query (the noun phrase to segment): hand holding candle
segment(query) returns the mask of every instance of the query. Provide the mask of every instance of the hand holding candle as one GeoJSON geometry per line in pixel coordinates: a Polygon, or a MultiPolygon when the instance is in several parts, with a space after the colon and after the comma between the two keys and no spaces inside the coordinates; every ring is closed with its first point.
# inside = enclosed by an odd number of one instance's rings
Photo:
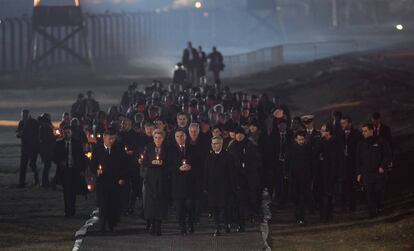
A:
{"type": "Polygon", "coordinates": [[[103,172],[102,165],[99,165],[98,168],[97,173],[98,175],[102,175],[103,172]]]}
{"type": "Polygon", "coordinates": [[[180,171],[187,171],[191,170],[191,166],[187,163],[186,159],[183,159],[182,162],[182,166],[179,167],[180,171]]]}
{"type": "Polygon", "coordinates": [[[140,154],[140,155],[138,159],[139,164],[142,165],[144,158],[144,154],[140,154]]]}
{"type": "Polygon", "coordinates": [[[155,158],[156,159],[152,161],[152,164],[155,165],[162,165],[162,160],[160,160],[160,156],[157,154],[155,158]]]}

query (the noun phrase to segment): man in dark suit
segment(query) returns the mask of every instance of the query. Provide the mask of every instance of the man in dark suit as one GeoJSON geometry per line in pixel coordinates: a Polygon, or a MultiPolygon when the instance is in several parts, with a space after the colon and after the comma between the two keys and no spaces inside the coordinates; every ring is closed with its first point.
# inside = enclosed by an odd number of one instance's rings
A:
{"type": "Polygon", "coordinates": [[[286,160],[285,164],[288,171],[291,180],[294,193],[295,213],[297,224],[301,225],[305,225],[305,209],[311,205],[311,191],[310,193],[311,185],[312,170],[313,156],[312,149],[310,144],[305,141],[306,132],[297,132],[295,136],[294,141],[288,148],[286,155],[286,160]]]}
{"type": "Polygon", "coordinates": [[[76,209],[76,195],[80,187],[81,172],[83,174],[85,167],[85,157],[83,153],[83,149],[81,143],[77,140],[72,138],[72,128],[67,125],[64,129],[64,138],[57,141],[54,156],[54,161],[58,166],[59,174],[61,178],[63,189],[65,208],[65,217],[71,217],[75,215],[76,209]]]}
{"type": "Polygon", "coordinates": [[[385,171],[391,160],[391,152],[390,147],[387,141],[380,137],[374,137],[374,128],[372,124],[364,124],[362,127],[362,132],[364,140],[360,141],[357,147],[356,157],[357,179],[358,182],[363,182],[366,188],[366,193],[369,210],[369,214],[371,218],[376,217],[382,210],[382,196],[385,188],[386,176],[385,171]]]}
{"type": "Polygon", "coordinates": [[[285,168],[286,152],[288,145],[292,142],[292,137],[291,132],[287,130],[287,121],[282,118],[277,121],[277,130],[273,130],[269,137],[269,147],[266,154],[268,157],[270,163],[267,177],[268,177],[267,185],[272,196],[274,191],[275,199],[276,199],[278,207],[282,208],[286,205],[288,197],[288,183],[287,174],[285,168]]]}
{"type": "Polygon", "coordinates": [[[136,202],[137,197],[140,197],[141,193],[142,183],[140,177],[137,158],[138,154],[138,134],[133,130],[132,125],[132,121],[128,118],[124,118],[121,123],[121,127],[118,136],[118,141],[124,148],[127,155],[126,170],[128,174],[125,181],[125,184],[122,188],[121,196],[122,200],[122,209],[124,213],[132,214],[135,210],[136,202]]]}
{"type": "Polygon", "coordinates": [[[260,203],[260,182],[259,171],[262,165],[262,160],[257,147],[251,140],[247,138],[246,133],[242,127],[238,127],[235,131],[236,136],[235,137],[236,141],[233,148],[232,146],[229,151],[234,159],[235,165],[235,177],[238,190],[236,194],[237,200],[237,215],[238,231],[242,233],[245,229],[245,220],[246,214],[251,219],[258,215],[260,203]]]}
{"type": "Polygon", "coordinates": [[[220,137],[213,137],[211,145],[212,145],[212,150],[206,159],[204,170],[204,188],[208,198],[208,204],[213,212],[216,229],[213,236],[217,236],[221,235],[221,225],[224,221],[225,225],[225,229],[228,234],[230,231],[230,221],[228,211],[231,197],[235,190],[235,185],[234,176],[231,171],[234,170],[234,164],[233,159],[230,154],[223,149],[223,139],[220,137]]]}
{"type": "Polygon", "coordinates": [[[380,137],[384,139],[388,143],[391,148],[391,152],[393,153],[393,149],[392,138],[391,129],[381,121],[381,116],[379,112],[374,112],[372,115],[371,119],[374,129],[374,137],[380,137]]]}
{"type": "Polygon", "coordinates": [[[355,211],[356,205],[356,193],[355,189],[356,177],[356,169],[355,165],[356,157],[356,151],[358,143],[362,140],[362,134],[352,126],[352,118],[344,116],[341,120],[341,124],[342,132],[337,136],[340,149],[339,155],[340,159],[340,163],[338,171],[338,191],[341,201],[342,210],[345,210],[347,206],[351,212],[355,211]]]}
{"type": "Polygon", "coordinates": [[[27,165],[29,165],[34,175],[34,181],[36,185],[39,184],[39,180],[36,163],[39,150],[39,124],[37,120],[31,118],[30,114],[28,110],[23,110],[21,113],[21,119],[19,122],[18,127],[16,131],[16,137],[21,139],[21,155],[20,162],[19,187],[25,187],[26,183],[26,177],[27,165]]]}
{"type": "Polygon", "coordinates": [[[213,72],[214,80],[216,84],[220,84],[220,71],[223,71],[224,69],[223,57],[221,53],[218,51],[216,47],[213,47],[212,52],[208,55],[209,65],[209,70],[213,72]]]}
{"type": "Polygon", "coordinates": [[[172,183],[172,199],[174,200],[178,214],[178,219],[182,235],[187,235],[187,231],[193,234],[194,230],[195,208],[195,201],[197,194],[196,179],[197,165],[197,161],[200,157],[196,155],[195,147],[186,143],[186,133],[179,129],[174,132],[175,138],[175,143],[170,145],[169,154],[169,158],[167,161],[168,169],[171,175],[172,183]]]}
{"type": "Polygon", "coordinates": [[[119,220],[121,207],[120,194],[121,186],[123,186],[125,182],[127,157],[124,147],[116,142],[116,130],[113,128],[108,128],[104,133],[102,145],[97,145],[93,152],[92,163],[91,167],[93,172],[97,174],[97,183],[96,185],[99,208],[100,212],[101,230],[103,233],[106,229],[106,225],[108,225],[109,231],[113,232],[115,226],[119,220]]]}
{"type": "Polygon", "coordinates": [[[192,47],[192,43],[188,41],[188,45],[187,48],[183,51],[182,62],[185,67],[186,67],[188,76],[186,80],[191,82],[189,83],[194,83],[197,79],[197,70],[199,62],[199,55],[196,49],[192,47]]]}

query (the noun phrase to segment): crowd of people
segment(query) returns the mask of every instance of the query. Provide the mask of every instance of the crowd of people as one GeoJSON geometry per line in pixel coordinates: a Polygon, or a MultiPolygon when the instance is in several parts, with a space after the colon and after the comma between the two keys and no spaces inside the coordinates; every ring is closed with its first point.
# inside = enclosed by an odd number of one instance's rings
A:
{"type": "Polygon", "coordinates": [[[379,112],[373,113],[369,122],[362,124],[361,131],[353,127],[352,119],[338,111],[332,112],[332,121],[327,121],[318,129],[314,127],[314,115],[297,116],[292,118],[288,107],[280,102],[279,97],[270,97],[266,92],[259,96],[233,91],[219,82],[195,84],[174,82],[165,87],[159,80],[139,91],[136,83],[131,84],[122,96],[120,106],[111,106],[106,113],[88,90],[86,99],[81,93],[69,112],[64,112],[58,128],[53,127],[49,113],[42,114],[38,119],[31,118],[29,111],[24,110],[17,131],[22,144],[19,186],[25,187],[27,165],[31,166],[36,184],[40,183],[37,171],[36,160],[39,153],[44,164],[41,185],[45,187],[61,184],[63,188],[66,218],[76,214],[76,195],[94,190],[100,214],[101,231],[113,231],[122,215],[140,215],[147,221],[147,228],[152,235],[161,235],[162,220],[167,219],[169,210],[173,208],[177,215],[181,234],[186,235],[195,231],[196,224],[205,213],[214,218],[216,236],[234,229],[238,232],[245,232],[246,222],[258,220],[261,214],[262,191],[269,191],[276,209],[286,208],[292,203],[297,224],[306,225],[305,212],[315,213],[319,211],[321,222],[332,221],[334,209],[353,212],[357,205],[356,194],[358,190],[365,190],[370,217],[375,217],[382,212],[382,198],[388,173],[391,169],[393,156],[391,131],[381,120],[379,112]],[[50,182],[49,173],[53,162],[57,167],[55,176],[50,182]]]}

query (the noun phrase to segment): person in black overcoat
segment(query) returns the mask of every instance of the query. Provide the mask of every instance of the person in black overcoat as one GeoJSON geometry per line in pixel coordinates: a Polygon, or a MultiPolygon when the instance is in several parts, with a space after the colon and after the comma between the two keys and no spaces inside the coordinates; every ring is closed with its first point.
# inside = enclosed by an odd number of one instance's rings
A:
{"type": "Polygon", "coordinates": [[[124,148],[127,155],[127,176],[125,182],[125,184],[122,189],[122,209],[124,213],[132,214],[135,210],[136,202],[137,197],[140,197],[141,193],[142,184],[139,171],[138,164],[138,139],[137,141],[138,135],[133,129],[132,126],[132,122],[129,118],[125,118],[121,123],[121,127],[118,136],[118,141],[124,148]]]}
{"type": "Polygon", "coordinates": [[[64,138],[57,141],[53,158],[58,167],[60,179],[62,182],[64,199],[65,209],[65,217],[71,217],[75,215],[76,209],[76,195],[81,186],[80,179],[83,178],[82,173],[84,173],[86,162],[81,142],[77,140],[72,137],[72,128],[67,125],[64,129],[64,138]]]}
{"type": "Polygon", "coordinates": [[[20,162],[19,183],[19,187],[25,187],[26,183],[26,177],[27,165],[29,165],[34,175],[34,182],[37,186],[39,180],[36,163],[39,150],[39,122],[35,119],[31,118],[30,114],[28,110],[23,110],[21,114],[22,118],[18,123],[18,127],[16,131],[16,137],[21,139],[21,155],[20,162]]]}
{"type": "Polygon", "coordinates": [[[121,205],[120,194],[121,188],[125,183],[125,179],[127,167],[127,156],[124,147],[116,141],[116,130],[113,128],[109,128],[104,132],[103,139],[103,144],[97,145],[94,149],[91,164],[92,172],[97,174],[96,188],[98,204],[100,212],[101,231],[104,232],[106,229],[106,225],[108,225],[109,231],[112,232],[119,221],[121,210],[121,205]]]}
{"type": "Polygon", "coordinates": [[[340,152],[340,146],[338,142],[337,138],[334,137],[333,132],[334,130],[331,125],[323,125],[321,128],[321,133],[322,137],[319,155],[320,177],[315,177],[320,180],[321,187],[320,200],[320,215],[321,221],[326,222],[332,220],[333,214],[333,198],[335,194],[335,189],[337,182],[339,166],[342,164],[339,160],[340,152]]]}
{"type": "Polygon", "coordinates": [[[338,171],[338,194],[341,198],[341,206],[343,211],[347,207],[351,212],[355,211],[356,207],[356,191],[355,187],[357,174],[356,173],[356,151],[358,143],[362,140],[362,136],[361,132],[356,129],[352,127],[352,122],[351,118],[346,116],[341,118],[341,122],[342,132],[338,136],[338,142],[341,148],[340,153],[340,162],[342,162],[338,171]]]}
{"type": "Polygon", "coordinates": [[[268,178],[267,182],[267,186],[272,196],[273,194],[279,208],[283,208],[286,204],[288,200],[289,183],[288,182],[286,170],[284,169],[285,165],[287,147],[290,145],[293,137],[291,132],[287,128],[287,121],[282,118],[277,120],[277,130],[272,130],[272,131],[269,137],[269,146],[267,150],[266,154],[270,163],[268,165],[269,169],[266,173],[268,178]]]}
{"type": "Polygon", "coordinates": [[[196,49],[192,47],[192,43],[188,41],[188,45],[186,49],[184,49],[182,57],[182,62],[185,67],[187,70],[187,79],[190,83],[194,83],[197,79],[197,70],[199,62],[199,55],[196,49]]]}
{"type": "Polygon", "coordinates": [[[385,171],[392,159],[391,149],[387,141],[380,137],[374,137],[374,128],[372,124],[364,124],[362,127],[362,132],[364,139],[358,143],[356,157],[357,181],[363,183],[366,189],[366,194],[370,217],[375,217],[382,212],[382,197],[384,192],[386,180],[386,175],[385,171]]]}
{"type": "Polygon", "coordinates": [[[142,166],[147,170],[144,178],[145,182],[144,201],[144,218],[150,223],[151,227],[150,231],[151,235],[161,235],[161,221],[166,217],[167,213],[168,202],[166,197],[169,187],[166,186],[167,174],[167,165],[166,161],[168,156],[167,146],[164,144],[165,134],[161,129],[155,129],[153,133],[154,142],[149,144],[145,147],[145,151],[142,162],[142,166]]]}
{"type": "Polygon", "coordinates": [[[49,178],[49,174],[53,159],[54,152],[56,141],[56,137],[54,134],[54,129],[52,124],[51,119],[49,114],[45,113],[40,116],[39,121],[39,152],[44,166],[42,174],[42,187],[46,188],[50,186],[49,178]]]}
{"type": "Polygon", "coordinates": [[[186,235],[187,232],[194,233],[195,209],[195,201],[197,194],[197,187],[196,187],[198,163],[199,156],[197,156],[196,147],[186,143],[186,135],[184,131],[180,130],[176,130],[174,134],[175,136],[175,144],[171,144],[169,148],[167,164],[171,176],[172,186],[172,199],[174,200],[178,215],[178,219],[182,235],[186,235]]]}
{"type": "Polygon", "coordinates": [[[197,168],[195,173],[196,179],[196,189],[197,193],[196,198],[196,211],[195,215],[196,219],[197,222],[199,218],[205,201],[205,197],[203,191],[203,186],[204,164],[207,157],[210,152],[211,146],[211,138],[206,137],[202,137],[200,133],[200,127],[198,123],[191,123],[189,127],[189,137],[187,138],[188,144],[192,146],[198,157],[195,159],[197,168]]]}
{"type": "Polygon", "coordinates": [[[247,138],[246,133],[243,128],[239,127],[235,130],[236,136],[236,141],[229,151],[234,159],[235,165],[235,173],[234,173],[237,186],[236,198],[237,200],[237,219],[238,227],[237,231],[243,232],[245,228],[245,219],[246,215],[252,218],[259,214],[260,202],[260,182],[259,171],[262,164],[262,160],[256,145],[255,145],[247,138]]]}
{"type": "Polygon", "coordinates": [[[220,72],[224,70],[225,64],[224,66],[223,58],[222,54],[218,51],[216,47],[213,47],[212,51],[207,57],[209,61],[209,71],[212,71],[215,83],[220,83],[220,72]]]}
{"type": "Polygon", "coordinates": [[[212,140],[212,150],[206,158],[204,170],[204,189],[207,194],[208,204],[213,212],[216,230],[215,229],[214,235],[216,236],[220,235],[221,225],[224,220],[226,228],[226,232],[230,232],[230,224],[228,210],[231,197],[235,190],[235,186],[234,174],[232,174],[232,170],[234,170],[234,162],[232,156],[222,148],[223,146],[223,139],[220,137],[214,137],[212,140]]]}
{"type": "Polygon", "coordinates": [[[285,160],[286,169],[289,174],[288,176],[291,181],[291,186],[293,190],[293,198],[295,206],[295,214],[296,220],[299,225],[305,225],[305,211],[306,207],[310,207],[311,203],[311,183],[313,159],[313,154],[312,149],[310,144],[305,142],[306,132],[297,132],[294,138],[294,142],[292,142],[289,146],[286,153],[286,162],[285,160]]]}

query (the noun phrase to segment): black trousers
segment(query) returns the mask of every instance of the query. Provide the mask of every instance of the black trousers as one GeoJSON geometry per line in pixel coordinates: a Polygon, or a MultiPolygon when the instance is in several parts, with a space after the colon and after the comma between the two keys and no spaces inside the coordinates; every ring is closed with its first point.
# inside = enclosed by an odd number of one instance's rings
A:
{"type": "Polygon", "coordinates": [[[305,181],[301,179],[293,179],[294,199],[293,199],[295,206],[295,214],[296,220],[299,220],[304,221],[305,219],[305,213],[306,207],[311,208],[312,208],[312,199],[310,186],[310,182],[305,181]]]}
{"type": "Polygon", "coordinates": [[[179,200],[175,200],[175,203],[178,215],[178,221],[181,228],[185,228],[188,222],[188,226],[193,226],[195,218],[195,200],[193,199],[181,199],[179,200]]]}
{"type": "Polygon", "coordinates": [[[141,178],[140,179],[139,174],[132,176],[130,183],[129,203],[129,209],[133,211],[135,210],[137,198],[143,197],[142,196],[143,191],[143,186],[141,178]]]}
{"type": "Polygon", "coordinates": [[[43,160],[44,164],[44,166],[42,174],[42,186],[46,187],[50,185],[49,178],[49,174],[52,163],[52,161],[53,160],[44,158],[43,160]]]}
{"type": "Polygon", "coordinates": [[[108,225],[110,229],[114,227],[118,222],[120,217],[121,207],[120,189],[118,185],[114,184],[104,184],[100,183],[102,184],[98,184],[97,191],[99,199],[98,198],[100,213],[101,228],[105,228],[106,224],[108,225]]]}
{"type": "Polygon", "coordinates": [[[77,186],[79,178],[79,173],[76,169],[72,168],[64,168],[62,171],[62,183],[63,187],[64,203],[64,207],[65,215],[70,216],[71,216],[75,215],[76,211],[76,194],[77,186]]]}
{"type": "Polygon", "coordinates": [[[220,83],[220,71],[218,70],[212,70],[213,74],[214,82],[216,83],[220,83]]]}
{"type": "Polygon", "coordinates": [[[288,196],[289,186],[288,181],[289,180],[285,179],[285,174],[283,168],[284,162],[280,161],[277,161],[277,165],[274,169],[272,177],[273,184],[272,185],[273,189],[272,190],[274,189],[276,201],[279,207],[280,206],[285,206],[287,202],[288,196]]]}
{"type": "Polygon", "coordinates": [[[37,158],[38,154],[37,151],[27,151],[23,149],[22,149],[21,153],[20,164],[19,185],[25,185],[26,179],[27,166],[29,165],[31,169],[34,174],[35,184],[38,184],[39,180],[38,181],[37,164],[36,166],[37,158]]]}
{"type": "Polygon", "coordinates": [[[378,209],[382,208],[382,203],[383,195],[385,188],[385,181],[380,180],[376,182],[370,182],[366,184],[366,197],[367,199],[370,216],[370,217],[374,217],[378,214],[378,209]]]}
{"type": "Polygon", "coordinates": [[[332,220],[333,216],[333,196],[332,194],[324,193],[321,198],[320,211],[320,215],[321,221],[325,221],[326,222],[332,220]]]}
{"type": "Polygon", "coordinates": [[[215,226],[217,230],[220,230],[221,228],[221,224],[223,223],[226,225],[230,224],[229,219],[228,213],[228,209],[225,207],[213,207],[212,209],[213,211],[215,226]]]}
{"type": "Polygon", "coordinates": [[[121,211],[123,212],[127,212],[130,207],[130,201],[131,185],[131,181],[128,179],[126,179],[124,184],[120,187],[121,205],[121,211]]]}

